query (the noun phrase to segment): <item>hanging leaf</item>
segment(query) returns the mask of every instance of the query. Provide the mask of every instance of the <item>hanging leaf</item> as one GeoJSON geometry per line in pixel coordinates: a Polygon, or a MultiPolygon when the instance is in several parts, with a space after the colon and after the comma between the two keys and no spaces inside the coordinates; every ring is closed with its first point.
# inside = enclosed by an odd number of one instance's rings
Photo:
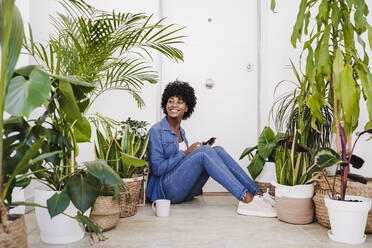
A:
{"type": "Polygon", "coordinates": [[[245,148],[245,149],[240,156],[239,160],[240,160],[242,159],[256,149],[257,149],[257,146],[253,146],[255,147],[251,147],[245,148]]]}
{"type": "Polygon", "coordinates": [[[319,71],[325,75],[329,75],[330,74],[331,64],[329,52],[329,40],[331,28],[331,24],[330,24],[326,26],[321,42],[319,53],[319,59],[317,65],[317,67],[318,71],[319,71]]]}
{"type": "Polygon", "coordinates": [[[342,82],[341,89],[341,94],[342,95],[338,96],[341,102],[343,115],[343,119],[345,122],[345,128],[346,136],[348,136],[353,129],[353,126],[355,126],[355,120],[357,121],[359,118],[359,101],[360,95],[358,95],[359,91],[358,92],[359,87],[354,80],[352,74],[352,69],[350,65],[346,65],[342,73],[341,78],[342,82]]]}
{"type": "Polygon", "coordinates": [[[100,190],[101,184],[97,178],[88,173],[88,174],[84,175],[76,174],[71,177],[70,176],[66,182],[67,192],[68,195],[71,200],[76,208],[80,210],[83,214],[91,207],[92,207],[97,198],[100,194],[100,190]]]}
{"type": "Polygon", "coordinates": [[[271,128],[269,127],[265,127],[258,139],[258,141],[257,148],[258,146],[258,151],[262,159],[264,159],[264,160],[268,158],[272,152],[276,144],[275,143],[275,135],[271,128]]]}
{"type": "Polygon", "coordinates": [[[66,192],[62,192],[60,193],[56,193],[50,198],[47,201],[48,212],[49,212],[51,218],[61,213],[63,213],[69,205],[70,204],[70,200],[68,195],[66,192]]]}
{"type": "Polygon", "coordinates": [[[260,174],[264,167],[265,161],[259,154],[256,154],[253,158],[251,162],[247,167],[250,174],[253,179],[256,179],[259,174],[260,174]]]}
{"type": "Polygon", "coordinates": [[[121,179],[113,169],[109,166],[108,166],[104,160],[94,160],[96,161],[85,162],[84,164],[86,167],[89,173],[93,175],[100,180],[102,184],[108,185],[112,185],[121,184],[124,182],[121,179]]]}
{"type": "Polygon", "coordinates": [[[338,48],[336,51],[335,57],[333,63],[333,69],[335,77],[335,85],[336,95],[338,95],[338,97],[341,93],[341,75],[343,71],[344,67],[344,64],[343,55],[340,49],[338,48]]]}

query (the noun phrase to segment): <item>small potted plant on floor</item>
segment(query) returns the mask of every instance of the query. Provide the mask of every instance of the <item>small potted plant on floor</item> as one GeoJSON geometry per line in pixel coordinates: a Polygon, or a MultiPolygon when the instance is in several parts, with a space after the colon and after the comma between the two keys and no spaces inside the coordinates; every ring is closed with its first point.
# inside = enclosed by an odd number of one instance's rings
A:
{"type": "MultiPolygon", "coordinates": [[[[136,134],[136,130],[131,130],[130,124],[126,124],[124,129],[119,133],[117,129],[118,122],[97,115],[97,118],[90,119],[95,123],[96,129],[97,141],[95,145],[95,155],[97,159],[104,159],[116,172],[123,180],[125,185],[120,191],[120,205],[121,217],[128,217],[134,215],[137,209],[137,205],[140,194],[143,177],[138,177],[134,176],[135,170],[137,168],[143,167],[148,165],[148,162],[144,160],[144,158],[149,139],[149,135],[146,135],[144,140],[136,134]],[[99,130],[102,127],[105,133],[99,130]],[[112,129],[116,130],[113,133],[112,129]]],[[[112,188],[105,188],[106,193],[112,192],[112,188]]]]}
{"type": "Polygon", "coordinates": [[[348,180],[350,168],[351,163],[355,168],[359,168],[363,165],[364,161],[353,154],[354,149],[357,142],[362,135],[367,133],[372,134],[372,129],[368,129],[360,133],[354,143],[351,152],[347,154],[346,147],[346,139],[343,122],[341,122],[340,126],[342,153],[342,157],[335,151],[329,148],[323,148],[318,151],[315,156],[315,163],[319,166],[332,166],[336,165],[341,167],[341,186],[339,190],[335,189],[327,180],[328,185],[331,191],[330,195],[325,196],[325,204],[328,209],[328,212],[331,228],[328,233],[329,237],[333,240],[351,244],[357,244],[362,243],[366,240],[365,229],[369,210],[371,210],[371,199],[363,197],[350,195],[346,195],[347,180],[348,180]],[[336,194],[337,190],[340,194],[336,194]]]}

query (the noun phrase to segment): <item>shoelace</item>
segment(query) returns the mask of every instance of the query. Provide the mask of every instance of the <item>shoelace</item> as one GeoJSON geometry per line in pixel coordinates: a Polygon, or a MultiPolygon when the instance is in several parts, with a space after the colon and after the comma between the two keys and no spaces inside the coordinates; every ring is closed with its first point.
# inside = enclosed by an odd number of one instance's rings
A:
{"type": "Polygon", "coordinates": [[[273,207],[275,207],[275,198],[269,194],[269,189],[267,188],[265,193],[263,193],[263,196],[262,196],[264,200],[265,201],[271,205],[273,207]]]}

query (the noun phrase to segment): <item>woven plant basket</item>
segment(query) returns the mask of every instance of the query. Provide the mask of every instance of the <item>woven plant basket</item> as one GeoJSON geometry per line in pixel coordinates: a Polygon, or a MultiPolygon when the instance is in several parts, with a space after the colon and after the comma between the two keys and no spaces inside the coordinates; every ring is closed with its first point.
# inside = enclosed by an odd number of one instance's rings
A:
{"type": "MultiPolygon", "coordinates": [[[[119,202],[120,210],[120,217],[124,218],[125,217],[129,217],[135,215],[137,210],[137,204],[139,200],[140,190],[141,192],[141,186],[143,179],[144,178],[139,177],[134,178],[124,179],[123,178],[124,184],[120,189],[120,204],[119,202]]],[[[104,191],[104,195],[113,195],[113,187],[111,186],[105,186],[104,191]]]]}
{"type": "Polygon", "coordinates": [[[262,182],[254,181],[259,188],[262,192],[266,192],[268,188],[270,190],[268,191],[270,195],[275,196],[275,187],[270,183],[262,182]]]}
{"type": "Polygon", "coordinates": [[[24,215],[21,215],[16,214],[12,215],[8,215],[8,220],[12,221],[7,225],[8,227],[9,232],[8,233],[4,232],[2,225],[0,223],[0,248],[27,248],[27,231],[24,218],[24,215]]]}
{"type": "MultiPolygon", "coordinates": [[[[330,189],[324,178],[321,178],[317,183],[315,190],[315,194],[313,198],[314,203],[315,207],[315,212],[318,223],[325,227],[330,228],[330,224],[329,220],[328,211],[324,201],[324,196],[330,194],[330,189]]],[[[372,199],[372,178],[367,178],[367,184],[363,184],[349,180],[347,183],[346,194],[351,195],[357,196],[361,196],[372,199]]],[[[369,210],[366,228],[365,233],[372,233],[372,210],[369,210]]],[[[335,183],[335,190],[339,193],[341,182],[340,177],[337,177],[335,183]]],[[[327,177],[328,180],[332,188],[334,177],[327,177]]]]}
{"type": "Polygon", "coordinates": [[[110,196],[99,196],[96,200],[95,205],[94,203],[93,209],[90,215],[90,220],[96,224],[100,227],[102,231],[107,231],[113,229],[118,223],[120,216],[120,209],[119,204],[115,198],[116,197],[110,196]]]}

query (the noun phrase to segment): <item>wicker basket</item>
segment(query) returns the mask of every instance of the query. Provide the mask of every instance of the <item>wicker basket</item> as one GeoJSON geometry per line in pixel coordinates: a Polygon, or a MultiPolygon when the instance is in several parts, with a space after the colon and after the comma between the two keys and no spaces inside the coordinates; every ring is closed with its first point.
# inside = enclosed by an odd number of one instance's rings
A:
{"type": "Polygon", "coordinates": [[[96,201],[93,207],[93,209],[90,215],[90,220],[96,224],[100,227],[102,231],[106,231],[110,230],[115,227],[118,223],[120,216],[120,211],[119,204],[113,196],[99,196],[96,201]]]}
{"type": "Polygon", "coordinates": [[[268,191],[270,195],[275,196],[275,186],[274,186],[270,183],[262,182],[254,181],[259,188],[262,192],[266,192],[268,188],[270,190],[268,191]]]}
{"type": "Polygon", "coordinates": [[[27,232],[24,217],[24,215],[18,215],[13,214],[15,215],[8,215],[8,220],[12,221],[8,225],[9,232],[5,233],[0,223],[0,248],[27,248],[27,232]]]}
{"type": "MultiPolygon", "coordinates": [[[[124,184],[120,189],[120,204],[119,202],[120,210],[120,217],[129,217],[135,215],[137,210],[137,205],[141,189],[141,185],[144,178],[138,177],[135,178],[133,178],[123,179],[124,183],[124,184]]],[[[113,193],[113,187],[111,186],[105,186],[104,193],[104,195],[112,195],[113,193]]]]}
{"type": "MultiPolygon", "coordinates": [[[[326,227],[330,228],[329,218],[328,214],[328,210],[325,205],[324,196],[330,194],[330,189],[324,178],[317,182],[315,190],[315,194],[313,198],[315,209],[316,217],[319,224],[326,227]]],[[[349,180],[347,183],[346,194],[358,196],[361,196],[372,199],[372,178],[368,178],[367,184],[363,184],[349,180]]],[[[372,233],[372,210],[369,210],[366,228],[366,233],[372,233]]],[[[340,188],[341,182],[340,177],[337,177],[335,183],[335,189],[337,192],[340,188]]],[[[327,177],[327,178],[332,187],[333,183],[334,177],[327,177]]]]}

